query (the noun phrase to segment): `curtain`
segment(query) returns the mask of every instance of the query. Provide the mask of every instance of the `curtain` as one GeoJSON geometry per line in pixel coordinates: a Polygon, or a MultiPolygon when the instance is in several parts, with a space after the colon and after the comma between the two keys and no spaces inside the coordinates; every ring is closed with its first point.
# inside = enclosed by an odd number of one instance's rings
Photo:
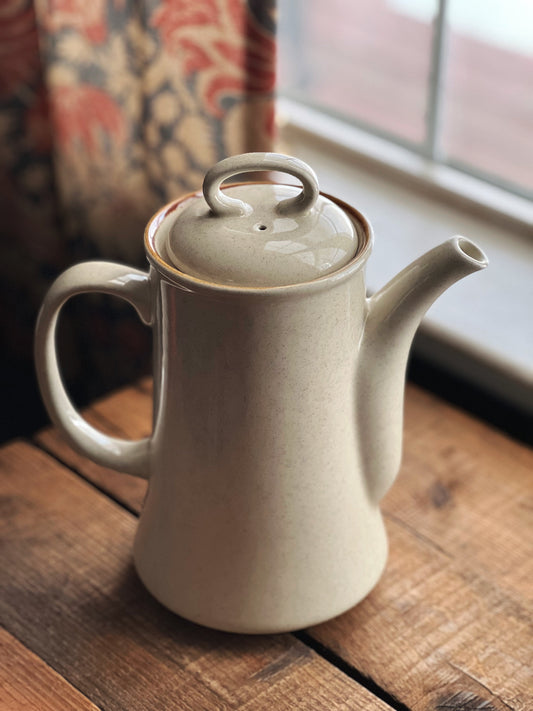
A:
{"type": "MultiPolygon", "coordinates": [[[[0,97],[1,303],[0,320],[3,342],[2,382],[4,394],[11,392],[21,405],[21,415],[28,428],[37,400],[31,359],[33,330],[38,307],[53,278],[71,264],[86,259],[113,259],[144,267],[143,229],[151,214],[168,201],[201,186],[206,169],[225,156],[252,150],[271,150],[273,138],[273,93],[275,78],[275,0],[8,0],[0,7],[0,97]]],[[[127,305],[107,297],[80,297],[67,307],[61,326],[61,357],[69,387],[81,402],[149,370],[150,334],[127,305]]]]}

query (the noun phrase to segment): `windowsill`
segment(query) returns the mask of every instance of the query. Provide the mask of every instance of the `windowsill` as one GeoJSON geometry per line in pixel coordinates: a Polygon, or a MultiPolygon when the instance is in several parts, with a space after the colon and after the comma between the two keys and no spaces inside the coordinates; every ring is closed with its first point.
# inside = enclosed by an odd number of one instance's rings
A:
{"type": "Polygon", "coordinates": [[[374,252],[368,264],[367,283],[372,293],[417,256],[455,234],[462,234],[477,242],[490,258],[489,269],[466,278],[449,289],[427,312],[414,344],[415,353],[526,412],[533,411],[533,241],[530,220],[533,209],[527,201],[509,196],[494,188],[480,189],[477,181],[467,178],[460,189],[467,187],[467,197],[454,195],[452,171],[445,169],[428,182],[421,179],[394,148],[392,166],[385,169],[387,145],[370,137],[367,152],[360,131],[328,118],[326,131],[318,113],[287,100],[280,100],[280,150],[297,156],[309,163],[317,173],[321,189],[359,208],[373,224],[375,236],[374,252]]]}

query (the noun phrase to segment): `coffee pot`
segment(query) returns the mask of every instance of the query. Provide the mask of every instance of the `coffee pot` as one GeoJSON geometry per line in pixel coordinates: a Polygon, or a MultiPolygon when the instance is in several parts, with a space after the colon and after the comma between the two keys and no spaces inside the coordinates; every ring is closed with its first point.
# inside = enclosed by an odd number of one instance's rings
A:
{"type": "Polygon", "coordinates": [[[472,241],[458,235],[425,253],[369,299],[365,291],[365,266],[372,249],[372,228],[359,210],[320,192],[314,171],[300,160],[274,153],[251,153],[222,160],[207,173],[202,191],[174,201],[157,212],[145,230],[145,248],[150,269],[146,272],[112,262],[88,262],[71,267],[54,282],[45,299],[38,320],[35,351],[39,385],[51,418],[74,448],[102,465],[150,480],[134,543],[134,564],[143,583],[161,603],[189,620],[221,630],[250,633],[282,632],[311,626],[342,613],[366,596],[379,580],[387,560],[387,541],[379,505],[400,467],[405,373],[410,344],[421,318],[433,301],[455,281],[488,265],[487,257],[472,241]],[[126,299],[153,330],[154,408],[152,436],[136,442],[106,436],[88,423],[73,405],[62,383],[55,346],[56,323],[61,306],[74,294],[99,291],[126,299]],[[276,171],[296,177],[301,186],[257,182],[223,186],[227,178],[252,171],[276,171]]]}

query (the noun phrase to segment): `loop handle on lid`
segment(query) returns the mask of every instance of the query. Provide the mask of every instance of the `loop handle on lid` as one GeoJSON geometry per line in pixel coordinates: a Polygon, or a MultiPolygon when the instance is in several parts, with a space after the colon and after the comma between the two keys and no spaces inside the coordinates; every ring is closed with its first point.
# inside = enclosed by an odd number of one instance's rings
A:
{"type": "Polygon", "coordinates": [[[313,170],[305,163],[299,159],[281,154],[256,152],[234,156],[224,159],[215,165],[207,172],[203,184],[203,193],[206,201],[214,214],[219,216],[230,215],[249,215],[254,210],[248,203],[224,194],[220,189],[221,184],[228,178],[239,173],[258,171],[277,171],[289,174],[301,181],[303,187],[302,192],[295,197],[282,200],[276,207],[277,214],[289,216],[308,212],[314,205],[319,195],[318,180],[313,170]]]}

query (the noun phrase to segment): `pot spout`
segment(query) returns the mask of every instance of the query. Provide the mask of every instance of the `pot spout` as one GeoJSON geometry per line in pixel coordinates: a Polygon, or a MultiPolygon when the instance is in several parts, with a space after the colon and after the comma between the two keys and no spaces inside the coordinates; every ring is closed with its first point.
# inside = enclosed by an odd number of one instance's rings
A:
{"type": "Polygon", "coordinates": [[[431,250],[408,266],[367,301],[368,309],[359,361],[356,385],[356,402],[357,430],[360,434],[360,448],[369,494],[373,501],[378,502],[392,485],[401,464],[405,373],[410,347],[417,328],[424,314],[438,296],[459,279],[487,266],[488,259],[479,247],[464,237],[456,236],[431,250]]]}

